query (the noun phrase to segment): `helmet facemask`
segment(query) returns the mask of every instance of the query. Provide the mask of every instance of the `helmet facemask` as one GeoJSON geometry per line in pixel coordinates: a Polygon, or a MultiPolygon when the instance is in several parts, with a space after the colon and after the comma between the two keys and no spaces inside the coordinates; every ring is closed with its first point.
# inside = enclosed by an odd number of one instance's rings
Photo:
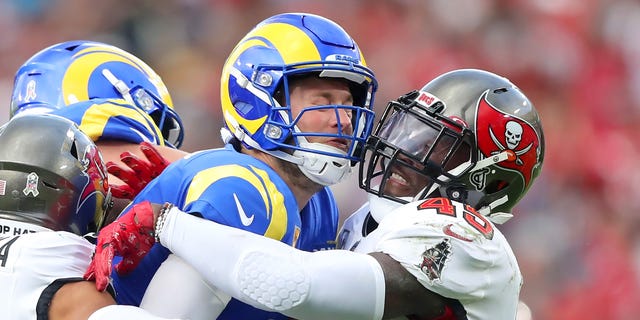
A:
{"type": "Polygon", "coordinates": [[[400,203],[406,203],[410,201],[439,195],[440,186],[450,185],[474,167],[477,161],[477,155],[472,152],[473,138],[472,132],[461,124],[439,114],[443,106],[437,104],[427,108],[414,99],[419,95],[414,91],[388,104],[375,131],[369,139],[366,148],[369,155],[360,170],[360,185],[363,189],[380,197],[387,198],[400,203]]]}
{"type": "MultiPolygon", "coordinates": [[[[250,86],[259,92],[255,97],[264,97],[262,103],[268,103],[270,107],[263,129],[264,140],[272,147],[268,149],[250,140],[249,136],[244,134],[245,130],[239,124],[234,135],[248,147],[258,149],[284,160],[298,165],[302,172],[311,180],[321,185],[332,185],[344,179],[351,171],[354,166],[361,161],[363,147],[373,125],[374,114],[371,109],[373,92],[375,92],[377,84],[371,77],[368,69],[342,61],[328,62],[317,61],[285,66],[284,70],[268,66],[257,66],[250,86]],[[308,77],[315,77],[319,79],[340,79],[347,82],[353,98],[353,105],[316,105],[303,108],[297,115],[293,115],[289,93],[292,83],[308,77]],[[338,120],[336,133],[313,132],[300,129],[299,125],[301,118],[311,116],[309,112],[334,112],[335,119],[340,119],[342,111],[351,117],[351,129],[344,128],[338,120]],[[271,82],[270,77],[274,74],[280,76],[280,83],[273,96],[262,86],[271,82]],[[338,148],[327,144],[312,142],[316,138],[327,138],[344,144],[345,148],[338,148]],[[361,80],[363,83],[356,83],[349,80],[361,80]]],[[[246,108],[253,108],[248,103],[246,108]]]]}
{"type": "Polygon", "coordinates": [[[180,116],[160,98],[155,94],[141,85],[137,84],[130,88],[123,80],[117,78],[108,68],[102,69],[102,75],[110,82],[121,97],[130,103],[145,111],[154,121],[160,130],[165,139],[165,143],[170,146],[178,149],[182,144],[184,137],[183,127],[180,116]]]}

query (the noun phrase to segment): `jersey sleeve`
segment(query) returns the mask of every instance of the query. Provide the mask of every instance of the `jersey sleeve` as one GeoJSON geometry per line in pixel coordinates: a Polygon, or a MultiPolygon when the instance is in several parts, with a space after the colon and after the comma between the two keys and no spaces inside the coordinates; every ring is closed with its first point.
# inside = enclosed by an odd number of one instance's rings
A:
{"type": "Polygon", "coordinates": [[[301,222],[295,202],[287,201],[285,194],[289,197],[288,188],[276,182],[261,168],[237,164],[228,164],[228,165],[213,167],[202,171],[195,175],[187,191],[184,206],[185,211],[199,214],[206,219],[230,226],[246,230],[293,245],[299,236],[301,222]]]}
{"type": "Polygon", "coordinates": [[[144,141],[159,145],[164,145],[164,140],[161,132],[153,120],[146,112],[122,99],[95,99],[91,100],[79,102],[54,111],[52,113],[66,118],[75,122],[80,128],[84,132],[95,141],[102,140],[116,140],[137,143],[144,141]]]}
{"type": "Polygon", "coordinates": [[[336,249],[336,240],[339,218],[339,211],[334,197],[329,187],[325,187],[320,191],[312,196],[308,203],[301,211],[300,215],[302,222],[302,229],[300,239],[297,248],[306,251],[315,251],[336,249]]]}
{"type": "MultiPolygon", "coordinates": [[[[153,203],[171,202],[184,212],[236,228],[242,229],[280,241],[293,246],[299,237],[301,223],[297,204],[293,195],[282,179],[277,176],[273,170],[264,163],[254,158],[234,151],[228,147],[193,153],[171,164],[156,178],[149,183],[136,197],[133,202],[149,201],[153,203]]],[[[158,269],[169,253],[167,249],[159,244],[155,244],[148,254],[144,257],[135,270],[123,277],[112,271],[112,277],[118,303],[123,304],[139,305],[147,286],[158,269]]],[[[194,252],[200,252],[207,248],[193,247],[194,252]]],[[[220,243],[226,247],[234,243],[220,243]]],[[[115,257],[114,263],[119,262],[115,257]]]]}
{"type": "Polygon", "coordinates": [[[89,264],[93,250],[93,245],[81,237],[67,232],[55,232],[46,231],[5,238],[0,241],[1,252],[0,257],[0,286],[4,289],[0,290],[0,305],[4,316],[10,319],[36,319],[36,314],[46,314],[51,299],[59,287],[52,284],[59,282],[80,281],[89,264]]]}
{"type": "Polygon", "coordinates": [[[470,208],[444,199],[439,203],[409,203],[385,217],[375,231],[363,239],[355,250],[361,252],[384,252],[397,261],[426,288],[445,297],[459,301],[464,307],[470,319],[514,319],[522,280],[517,262],[505,238],[493,225],[470,208]]]}

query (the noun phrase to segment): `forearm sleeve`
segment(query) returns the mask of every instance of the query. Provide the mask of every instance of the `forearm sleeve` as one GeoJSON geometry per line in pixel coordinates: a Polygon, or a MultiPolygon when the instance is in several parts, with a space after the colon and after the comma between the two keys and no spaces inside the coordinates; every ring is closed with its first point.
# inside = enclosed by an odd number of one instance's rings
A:
{"type": "Polygon", "coordinates": [[[344,250],[336,250],[313,252],[304,252],[277,241],[242,230],[222,225],[185,214],[175,208],[167,215],[162,230],[157,230],[161,243],[196,269],[209,283],[237,299],[260,309],[279,312],[291,317],[301,319],[381,319],[384,310],[384,276],[381,267],[373,257],[344,250]]]}
{"type": "Polygon", "coordinates": [[[170,254],[155,273],[144,294],[140,307],[157,315],[170,318],[191,319],[216,319],[224,309],[231,298],[226,293],[208,284],[194,268],[174,254],[170,254]]]}

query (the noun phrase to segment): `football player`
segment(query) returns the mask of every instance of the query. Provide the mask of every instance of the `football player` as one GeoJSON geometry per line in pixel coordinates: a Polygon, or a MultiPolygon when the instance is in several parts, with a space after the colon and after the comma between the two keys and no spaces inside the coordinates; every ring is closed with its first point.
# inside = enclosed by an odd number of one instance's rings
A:
{"type": "MultiPolygon", "coordinates": [[[[342,232],[342,243],[357,251],[336,250],[310,253],[299,251],[269,239],[183,214],[176,208],[142,214],[155,216],[155,236],[157,240],[196,269],[210,284],[240,300],[263,309],[278,311],[297,319],[374,319],[404,317],[415,319],[515,319],[522,278],[516,259],[507,241],[491,220],[501,223],[511,218],[511,209],[524,195],[540,172],[544,155],[544,138],[538,113],[527,97],[507,79],[486,71],[463,69],[440,75],[420,89],[390,102],[367,146],[369,154],[367,165],[361,166],[362,187],[372,194],[369,210],[359,211],[366,216],[342,232]],[[207,248],[207,255],[193,250],[194,246],[207,248]]],[[[93,263],[109,266],[110,246],[118,245],[105,243],[106,253],[97,253],[93,263]]]]}
{"type": "Polygon", "coordinates": [[[89,264],[95,246],[85,238],[100,228],[109,209],[110,200],[106,167],[95,144],[71,121],[54,115],[34,114],[12,119],[0,128],[0,184],[0,303],[2,318],[15,320],[30,319],[70,320],[79,319],[113,319],[113,315],[129,318],[152,320],[158,318],[141,309],[127,306],[114,306],[115,301],[110,293],[97,291],[94,283],[85,281],[82,277],[89,264]]]}
{"type": "MultiPolygon", "coordinates": [[[[300,13],[287,13],[273,16],[261,22],[240,41],[230,54],[223,68],[221,83],[222,112],[226,125],[222,132],[228,143],[224,148],[197,152],[169,166],[134,199],[134,204],[150,201],[154,203],[171,202],[185,212],[274,239],[306,251],[334,249],[338,220],[337,206],[328,186],[342,181],[360,160],[361,151],[373,125],[372,105],[377,84],[374,74],[369,70],[355,41],[335,22],[316,15],[300,13]]],[[[132,272],[124,276],[112,273],[118,303],[139,305],[150,281],[160,266],[166,268],[169,250],[157,244],[137,266],[126,259],[115,269],[132,272]]],[[[219,319],[276,319],[284,316],[267,313],[235,300],[223,300],[219,304],[225,306],[219,319]]],[[[99,278],[98,288],[103,289],[106,283],[99,278]]],[[[166,286],[176,292],[178,284],[166,286]]],[[[182,303],[164,303],[165,308],[182,303]]],[[[168,290],[154,290],[165,295],[168,290]]],[[[174,273],[166,279],[177,279],[174,273]]]]}
{"type": "Polygon", "coordinates": [[[72,120],[97,144],[107,163],[114,197],[122,199],[115,202],[114,212],[119,213],[143,186],[171,162],[183,157],[186,153],[175,148],[181,146],[184,134],[181,119],[174,109],[170,94],[162,80],[155,71],[144,62],[132,54],[114,46],[94,41],[77,40],[59,43],[46,48],[29,58],[16,72],[11,102],[11,117],[36,113],[52,113],[72,120]],[[125,152],[123,160],[134,164],[141,159],[148,159],[151,170],[125,171],[119,170],[122,166],[120,155],[125,152]]]}

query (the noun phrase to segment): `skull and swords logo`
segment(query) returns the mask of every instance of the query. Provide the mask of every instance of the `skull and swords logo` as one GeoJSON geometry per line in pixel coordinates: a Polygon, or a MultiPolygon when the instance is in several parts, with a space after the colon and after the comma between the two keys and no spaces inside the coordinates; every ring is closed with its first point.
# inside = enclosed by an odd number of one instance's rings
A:
{"type": "Polygon", "coordinates": [[[502,161],[497,167],[519,171],[523,176],[525,185],[529,183],[541,156],[540,144],[541,138],[533,125],[526,120],[500,110],[487,101],[487,91],[481,97],[477,105],[476,124],[476,139],[479,149],[484,157],[488,157],[503,152],[507,152],[511,154],[510,161],[502,161]]]}
{"type": "Polygon", "coordinates": [[[495,154],[506,150],[510,150],[514,152],[516,156],[516,164],[523,165],[523,163],[520,156],[528,152],[532,147],[534,143],[531,143],[525,147],[519,150],[516,150],[522,139],[523,130],[522,125],[515,121],[511,120],[506,123],[504,137],[505,135],[506,146],[503,145],[496,136],[491,127],[489,127],[489,133],[493,141],[500,150],[492,153],[495,154]]]}

